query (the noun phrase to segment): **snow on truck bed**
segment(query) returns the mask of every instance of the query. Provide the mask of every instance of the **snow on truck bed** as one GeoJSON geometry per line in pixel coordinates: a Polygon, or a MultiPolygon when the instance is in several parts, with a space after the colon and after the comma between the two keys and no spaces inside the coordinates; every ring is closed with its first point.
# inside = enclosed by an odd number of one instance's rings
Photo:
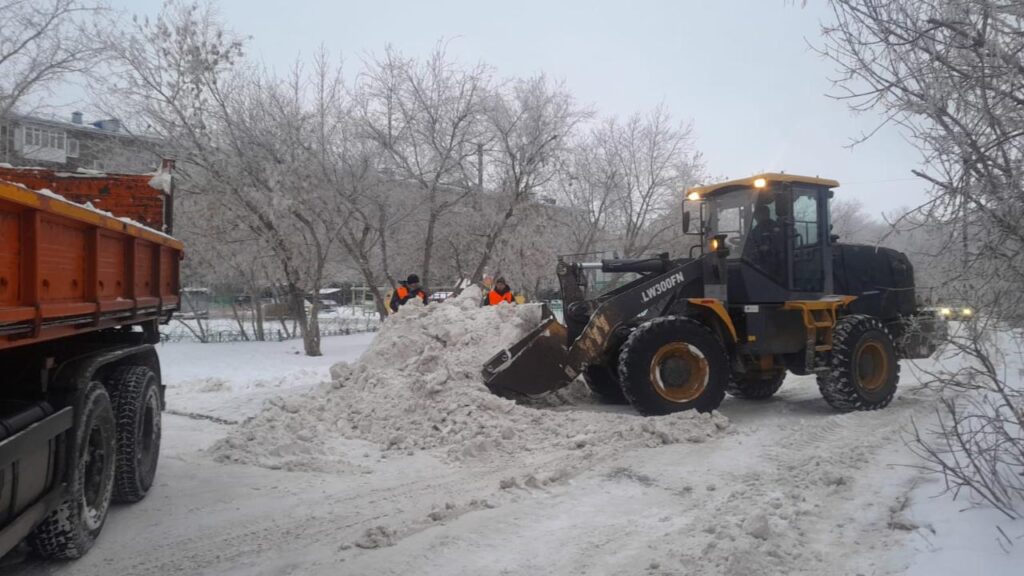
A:
{"type": "Polygon", "coordinates": [[[580,447],[588,445],[631,444],[650,446],[683,442],[700,442],[729,426],[725,416],[688,412],[660,418],[643,419],[631,414],[585,411],[552,411],[523,406],[489,393],[480,377],[481,366],[492,355],[521,338],[541,321],[539,305],[480,307],[480,289],[470,288],[458,297],[434,306],[406,306],[389,319],[359,361],[331,366],[332,382],[325,382],[307,393],[272,399],[260,413],[240,425],[211,449],[217,460],[296,470],[334,470],[348,468],[344,450],[334,441],[339,438],[368,440],[387,450],[439,449],[450,460],[479,458],[545,447],[580,447]]]}

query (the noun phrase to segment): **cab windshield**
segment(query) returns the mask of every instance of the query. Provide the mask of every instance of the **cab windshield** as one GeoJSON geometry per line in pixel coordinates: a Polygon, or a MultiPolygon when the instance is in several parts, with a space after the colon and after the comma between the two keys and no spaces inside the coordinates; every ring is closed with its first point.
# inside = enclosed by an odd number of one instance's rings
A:
{"type": "Polygon", "coordinates": [[[820,247],[819,228],[819,192],[812,187],[790,186],[791,192],[787,193],[781,188],[770,186],[766,188],[741,187],[709,197],[708,224],[709,236],[724,235],[730,261],[741,259],[751,264],[782,284],[787,275],[786,264],[786,252],[793,251],[794,260],[807,261],[808,265],[794,271],[799,273],[798,283],[817,286],[820,282],[820,264],[816,264],[814,269],[802,270],[818,260],[813,251],[820,247]],[[804,275],[808,276],[807,282],[802,281],[804,275]]]}
{"type": "Polygon", "coordinates": [[[783,228],[783,202],[776,200],[783,196],[771,188],[756,189],[745,187],[717,195],[710,201],[709,229],[712,236],[725,234],[730,260],[744,259],[774,278],[781,278],[784,273],[785,234],[783,228]]]}

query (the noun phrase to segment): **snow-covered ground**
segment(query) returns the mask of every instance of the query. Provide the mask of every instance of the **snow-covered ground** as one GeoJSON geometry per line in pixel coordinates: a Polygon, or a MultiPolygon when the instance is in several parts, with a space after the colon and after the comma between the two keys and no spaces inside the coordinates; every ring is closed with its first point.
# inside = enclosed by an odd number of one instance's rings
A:
{"type": "Polygon", "coordinates": [[[328,337],[323,340],[323,356],[310,358],[303,354],[302,340],[278,342],[255,342],[228,344],[170,343],[161,346],[160,353],[167,390],[167,410],[173,413],[202,415],[235,422],[255,414],[265,401],[278,395],[305,390],[325,380],[329,366],[337,362],[356,360],[374,338],[373,332],[340,337],[328,337]]]}
{"type": "MultiPolygon", "coordinates": [[[[7,573],[22,575],[236,574],[241,575],[318,574],[666,574],[949,575],[958,574],[1017,575],[1024,564],[1024,525],[938,494],[942,485],[916,471],[900,436],[911,418],[930,419],[935,401],[930,392],[914,390],[912,371],[905,365],[900,394],[890,407],[880,412],[837,414],[822,401],[812,378],[790,376],[776,398],[762,403],[726,399],[721,408],[729,423],[726,428],[679,442],[637,443],[598,433],[531,445],[508,440],[498,457],[452,459],[446,449],[400,449],[353,437],[333,439],[332,451],[346,463],[329,471],[287,471],[216,461],[211,446],[245,428],[235,424],[260,413],[265,400],[313,397],[333,362],[355,360],[375,338],[370,334],[325,338],[323,358],[301,356],[301,343],[165,344],[160,350],[168,390],[162,454],[156,485],[143,503],[115,507],[95,548],[83,559],[68,565],[7,558],[7,573]]],[[[538,422],[575,425],[588,414],[609,426],[645,422],[625,407],[582,404],[537,409],[538,422]]],[[[521,430],[533,440],[538,431],[521,430]]]]}

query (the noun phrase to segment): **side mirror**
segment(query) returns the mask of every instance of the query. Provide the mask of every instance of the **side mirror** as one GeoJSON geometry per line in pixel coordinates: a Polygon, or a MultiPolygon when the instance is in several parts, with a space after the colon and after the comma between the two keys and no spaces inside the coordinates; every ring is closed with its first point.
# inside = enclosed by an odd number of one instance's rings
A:
{"type": "Polygon", "coordinates": [[[682,216],[682,224],[684,233],[688,233],[690,230],[691,217],[690,212],[684,210],[682,216]]]}

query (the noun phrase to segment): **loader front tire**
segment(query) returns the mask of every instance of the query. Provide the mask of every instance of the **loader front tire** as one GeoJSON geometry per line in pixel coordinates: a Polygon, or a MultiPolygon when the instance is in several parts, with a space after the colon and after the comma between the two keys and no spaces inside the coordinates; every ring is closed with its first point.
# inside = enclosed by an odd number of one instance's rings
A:
{"type": "Polygon", "coordinates": [[[716,336],[706,327],[697,321],[683,317],[661,317],[641,324],[629,337],[621,350],[619,358],[619,377],[625,397],[638,412],[644,415],[661,415],[688,410],[709,412],[718,408],[724,397],[729,377],[729,362],[725,349],[716,336]]]}
{"type": "Polygon", "coordinates": [[[727,392],[734,397],[749,400],[765,400],[770,398],[780,389],[786,374],[785,370],[776,370],[769,373],[749,372],[742,374],[734,374],[730,379],[727,392]]]}
{"type": "Polygon", "coordinates": [[[829,371],[818,376],[818,385],[823,398],[834,408],[841,410],[876,410],[886,407],[893,399],[897,386],[900,368],[892,336],[878,319],[865,315],[850,315],[838,320],[833,332],[833,340],[829,371]]]}

